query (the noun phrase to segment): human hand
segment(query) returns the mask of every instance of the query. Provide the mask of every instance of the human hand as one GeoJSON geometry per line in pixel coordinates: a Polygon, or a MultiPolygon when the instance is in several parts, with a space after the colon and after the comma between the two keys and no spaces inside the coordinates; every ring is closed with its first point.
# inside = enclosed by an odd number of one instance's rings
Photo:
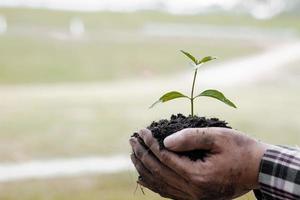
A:
{"type": "Polygon", "coordinates": [[[231,199],[239,196],[253,189],[259,188],[258,180],[259,164],[267,146],[236,131],[231,129],[217,128],[189,128],[176,133],[168,137],[164,140],[164,144],[167,149],[160,150],[156,139],[152,137],[151,132],[146,129],[139,132],[139,135],[149,150],[139,143],[137,139],[131,139],[131,144],[135,154],[132,159],[142,178],[139,182],[146,187],[165,196],[175,199],[231,199]],[[208,150],[209,154],[202,160],[192,161],[188,158],[183,156],[178,156],[175,152],[191,151],[192,150],[208,150]],[[145,171],[149,173],[145,177],[145,171]]]}

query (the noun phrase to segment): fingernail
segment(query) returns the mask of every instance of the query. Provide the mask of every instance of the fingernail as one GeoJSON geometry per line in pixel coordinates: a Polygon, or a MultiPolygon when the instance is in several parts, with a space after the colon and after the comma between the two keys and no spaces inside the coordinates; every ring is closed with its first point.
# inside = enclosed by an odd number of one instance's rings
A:
{"type": "Polygon", "coordinates": [[[169,148],[173,146],[174,142],[174,136],[172,135],[170,136],[168,136],[168,137],[164,139],[164,146],[167,148],[169,148]]]}
{"type": "Polygon", "coordinates": [[[181,131],[179,131],[169,136],[164,139],[164,146],[167,148],[172,148],[175,144],[176,137],[180,134],[181,131]]]}
{"type": "Polygon", "coordinates": [[[170,148],[174,145],[175,137],[177,136],[171,135],[167,137],[164,139],[164,144],[166,148],[170,148]]]}

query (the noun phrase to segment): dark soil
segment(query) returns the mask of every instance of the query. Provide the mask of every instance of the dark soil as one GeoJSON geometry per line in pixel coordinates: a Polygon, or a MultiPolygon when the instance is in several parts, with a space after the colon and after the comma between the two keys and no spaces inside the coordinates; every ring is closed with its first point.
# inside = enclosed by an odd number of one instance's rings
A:
{"type": "MultiPolygon", "coordinates": [[[[186,128],[196,128],[213,127],[217,127],[232,128],[224,121],[220,121],[219,119],[215,118],[209,118],[194,116],[189,116],[187,117],[181,114],[176,114],[178,115],[172,115],[170,119],[171,120],[164,119],[160,120],[157,122],[152,122],[151,125],[147,127],[152,133],[159,143],[161,149],[164,149],[163,140],[168,136],[176,132],[186,128]]],[[[180,155],[186,156],[190,158],[190,159],[194,161],[200,159],[204,159],[209,152],[208,151],[200,150],[195,150],[193,151],[192,151],[180,153],[180,155]]]]}

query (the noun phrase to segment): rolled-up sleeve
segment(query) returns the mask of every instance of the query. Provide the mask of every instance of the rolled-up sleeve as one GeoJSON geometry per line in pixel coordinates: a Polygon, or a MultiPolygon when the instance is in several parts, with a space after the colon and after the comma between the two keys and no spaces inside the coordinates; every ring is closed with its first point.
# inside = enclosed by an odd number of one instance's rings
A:
{"type": "Polygon", "coordinates": [[[259,176],[260,189],[255,191],[256,199],[263,200],[299,200],[300,198],[300,149],[278,146],[267,150],[264,155],[261,161],[259,176]]]}

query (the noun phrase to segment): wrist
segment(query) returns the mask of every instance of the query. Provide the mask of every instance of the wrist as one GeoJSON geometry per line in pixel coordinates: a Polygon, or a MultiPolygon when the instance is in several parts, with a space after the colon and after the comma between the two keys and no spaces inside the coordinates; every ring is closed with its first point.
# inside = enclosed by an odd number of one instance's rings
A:
{"type": "Polygon", "coordinates": [[[250,157],[248,165],[249,167],[249,175],[248,179],[249,181],[249,185],[250,189],[259,189],[260,187],[259,181],[259,177],[261,162],[265,153],[270,147],[268,144],[257,141],[255,141],[255,142],[250,148],[250,157]]]}

